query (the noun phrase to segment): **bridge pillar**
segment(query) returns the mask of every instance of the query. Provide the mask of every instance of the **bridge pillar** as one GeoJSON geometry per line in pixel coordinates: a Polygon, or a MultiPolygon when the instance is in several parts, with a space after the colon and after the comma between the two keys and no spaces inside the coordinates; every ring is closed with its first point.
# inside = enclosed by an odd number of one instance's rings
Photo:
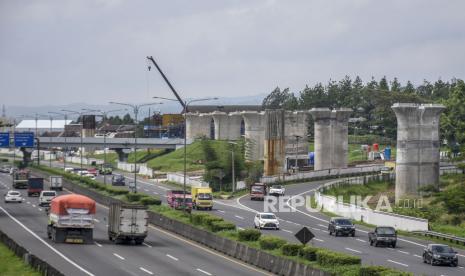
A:
{"type": "Polygon", "coordinates": [[[191,113],[187,113],[186,116],[186,130],[187,139],[193,139],[201,137],[210,137],[210,130],[211,116],[207,114],[191,113]]]}
{"type": "Polygon", "coordinates": [[[26,167],[31,161],[32,150],[31,150],[27,148],[21,147],[20,150],[23,154],[23,163],[26,167]]]}
{"type": "Polygon", "coordinates": [[[276,110],[265,110],[265,126],[264,161],[264,175],[267,176],[279,175],[283,172],[285,157],[285,143],[284,110],[280,109],[276,110]]]}
{"type": "Polygon", "coordinates": [[[307,165],[308,159],[308,112],[303,111],[299,111],[293,112],[287,111],[285,114],[285,121],[284,125],[285,129],[286,149],[286,159],[289,160],[289,166],[295,166],[295,160],[298,159],[298,165],[307,165]]]}
{"type": "Polygon", "coordinates": [[[248,111],[241,112],[243,117],[245,125],[246,152],[245,154],[246,159],[250,161],[263,160],[264,152],[265,126],[264,112],[248,111]]]}
{"type": "Polygon", "coordinates": [[[239,140],[241,137],[241,125],[243,118],[240,112],[231,112],[233,113],[229,113],[229,126],[228,124],[229,134],[228,139],[231,140],[239,140]]]}
{"type": "Polygon", "coordinates": [[[209,114],[211,115],[211,116],[214,120],[215,129],[214,138],[216,140],[227,140],[229,137],[229,117],[225,112],[215,111],[209,114]]]}
{"type": "Polygon", "coordinates": [[[333,161],[332,159],[333,168],[348,168],[348,155],[349,151],[348,146],[348,121],[353,109],[347,108],[340,108],[332,111],[335,112],[335,117],[333,123],[332,133],[333,137],[333,161]]]}
{"type": "Polygon", "coordinates": [[[118,156],[118,160],[121,162],[127,162],[129,154],[130,153],[123,151],[126,150],[122,148],[118,148],[114,150],[116,151],[114,152],[116,152],[118,156]]]}
{"type": "Polygon", "coordinates": [[[419,189],[427,185],[439,186],[439,165],[440,157],[439,126],[439,119],[440,115],[445,108],[443,105],[434,104],[420,105],[412,103],[397,103],[392,106],[397,118],[397,143],[396,166],[396,184],[395,191],[396,201],[407,195],[420,195],[419,189]]]}

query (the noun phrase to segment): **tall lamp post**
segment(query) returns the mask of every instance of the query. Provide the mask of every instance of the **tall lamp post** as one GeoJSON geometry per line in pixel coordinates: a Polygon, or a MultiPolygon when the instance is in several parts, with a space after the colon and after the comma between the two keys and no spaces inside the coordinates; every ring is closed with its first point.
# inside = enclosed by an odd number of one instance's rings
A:
{"type": "MultiPolygon", "coordinates": [[[[188,107],[191,103],[218,99],[216,96],[212,98],[193,99],[188,101],[184,101],[183,111],[184,117],[184,167],[183,188],[183,208],[187,207],[186,206],[186,188],[187,168],[187,148],[186,150],[187,144],[187,119],[186,115],[188,111],[188,107]]],[[[156,96],[152,98],[178,102],[180,101],[178,99],[166,98],[156,96]]]]}
{"type": "Polygon", "coordinates": [[[160,102],[154,103],[150,103],[137,105],[124,103],[116,102],[110,102],[108,103],[113,104],[125,106],[132,108],[134,113],[135,119],[134,141],[134,193],[137,193],[137,134],[138,114],[141,107],[142,107],[160,104],[163,104],[160,102]]]}
{"type": "MultiPolygon", "coordinates": [[[[102,118],[103,124],[107,118],[108,113],[123,111],[128,109],[118,109],[106,111],[89,109],[83,109],[83,111],[93,112],[97,112],[101,114],[97,116],[102,116],[102,118]]],[[[105,130],[104,132],[104,166],[107,164],[106,151],[107,150],[106,141],[107,132],[105,130]]],[[[104,172],[104,183],[106,186],[106,172],[104,172]]]]}
{"type": "Polygon", "coordinates": [[[53,112],[49,112],[47,113],[54,114],[64,116],[64,130],[63,128],[64,140],[65,146],[63,152],[63,168],[65,171],[66,165],[66,158],[68,150],[67,140],[66,129],[67,119],[68,113],[53,112]]]}
{"type": "MultiPolygon", "coordinates": [[[[80,139],[80,176],[82,176],[83,164],[83,157],[82,153],[83,149],[83,125],[82,116],[84,112],[80,111],[66,110],[64,109],[60,111],[68,112],[72,114],[76,114],[80,116],[81,120],[81,124],[80,139]]],[[[81,177],[80,179],[82,179],[81,177]]]]}
{"type": "Polygon", "coordinates": [[[238,143],[229,141],[228,143],[231,144],[232,148],[231,147],[232,163],[232,193],[234,193],[236,188],[235,171],[235,167],[234,152],[235,148],[234,146],[238,143]]]}
{"type": "Polygon", "coordinates": [[[299,171],[298,170],[298,160],[299,144],[299,139],[303,137],[302,136],[296,135],[293,136],[296,138],[296,144],[295,161],[295,172],[299,171]]]}

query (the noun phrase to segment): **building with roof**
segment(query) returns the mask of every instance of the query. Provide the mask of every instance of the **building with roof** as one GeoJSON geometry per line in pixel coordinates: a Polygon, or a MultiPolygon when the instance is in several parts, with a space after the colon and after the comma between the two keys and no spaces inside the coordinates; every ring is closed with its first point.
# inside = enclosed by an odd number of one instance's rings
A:
{"type": "Polygon", "coordinates": [[[70,124],[73,120],[59,120],[61,119],[53,120],[42,120],[26,119],[28,120],[23,120],[16,125],[15,131],[20,132],[33,132],[41,135],[45,133],[54,132],[63,132],[65,129],[65,125],[70,124]]]}

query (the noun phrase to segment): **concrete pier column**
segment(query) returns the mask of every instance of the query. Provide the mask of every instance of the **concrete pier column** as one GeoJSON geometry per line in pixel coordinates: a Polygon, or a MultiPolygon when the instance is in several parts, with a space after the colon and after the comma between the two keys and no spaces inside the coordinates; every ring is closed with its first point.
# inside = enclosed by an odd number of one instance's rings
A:
{"type": "Polygon", "coordinates": [[[353,109],[347,108],[339,108],[341,109],[332,110],[335,114],[333,122],[332,131],[333,152],[332,165],[333,168],[347,168],[348,164],[348,121],[353,109]]]}
{"type": "Polygon", "coordinates": [[[233,113],[229,113],[229,124],[228,128],[229,132],[228,139],[231,140],[239,140],[241,137],[241,123],[243,119],[243,118],[240,112],[231,112],[233,113]]]}
{"type": "Polygon", "coordinates": [[[214,119],[215,129],[214,139],[217,140],[227,140],[229,137],[229,117],[225,112],[215,111],[211,113],[210,114],[213,119],[214,119]]]}
{"type": "Polygon", "coordinates": [[[187,139],[193,139],[201,137],[210,137],[210,128],[211,116],[207,114],[190,113],[186,113],[186,131],[187,139]]]}
{"type": "Polygon", "coordinates": [[[439,186],[439,165],[440,157],[439,152],[440,148],[439,135],[439,119],[440,115],[445,108],[443,105],[431,104],[422,105],[410,103],[397,103],[392,106],[397,118],[397,143],[396,166],[396,187],[395,189],[396,201],[407,195],[420,195],[419,188],[429,185],[439,186]]]}
{"type": "Polygon", "coordinates": [[[284,122],[285,124],[284,115],[284,110],[280,109],[276,110],[265,110],[265,128],[264,161],[264,175],[267,176],[280,175],[283,171],[285,160],[285,141],[284,122]]]}
{"type": "Polygon", "coordinates": [[[246,153],[245,151],[246,160],[253,161],[262,160],[264,155],[264,144],[265,132],[264,134],[265,127],[264,112],[248,111],[241,112],[243,117],[245,125],[246,153]]]}
{"type": "Polygon", "coordinates": [[[118,156],[118,160],[121,162],[127,162],[129,154],[129,151],[125,149],[121,148],[117,148],[119,149],[115,149],[115,153],[116,152],[118,156]]]}
{"type": "Polygon", "coordinates": [[[305,111],[294,111],[296,112],[286,111],[285,114],[285,134],[286,156],[286,160],[289,160],[289,166],[294,168],[296,158],[298,161],[298,166],[307,165],[308,157],[308,119],[309,113],[305,111]]]}
{"type": "Polygon", "coordinates": [[[314,120],[314,130],[315,134],[314,140],[315,158],[315,162],[314,169],[317,170],[329,169],[332,168],[333,146],[333,133],[332,128],[333,112],[328,108],[313,108],[309,111],[314,120]]]}

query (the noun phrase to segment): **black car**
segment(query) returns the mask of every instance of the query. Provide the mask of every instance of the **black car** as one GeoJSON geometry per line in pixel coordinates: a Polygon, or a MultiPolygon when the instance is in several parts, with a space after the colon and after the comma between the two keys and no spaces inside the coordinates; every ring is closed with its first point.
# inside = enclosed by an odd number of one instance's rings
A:
{"type": "Polygon", "coordinates": [[[429,244],[425,249],[423,255],[423,262],[431,264],[432,266],[437,265],[445,264],[450,265],[456,267],[458,266],[458,260],[457,253],[451,247],[447,245],[437,244],[429,244]]]}
{"type": "Polygon", "coordinates": [[[373,231],[368,233],[368,235],[370,246],[374,246],[377,247],[380,245],[390,246],[393,248],[397,247],[396,246],[397,240],[397,232],[394,227],[386,226],[377,226],[373,231]]]}
{"type": "Polygon", "coordinates": [[[338,217],[334,217],[336,218],[331,218],[328,227],[329,234],[332,235],[332,233],[335,233],[335,236],[341,235],[345,235],[349,236],[350,234],[353,238],[355,235],[355,227],[350,219],[346,218],[338,217]]]}
{"type": "Polygon", "coordinates": [[[112,185],[115,186],[125,186],[125,177],[123,175],[115,174],[112,177],[112,185]]]}

